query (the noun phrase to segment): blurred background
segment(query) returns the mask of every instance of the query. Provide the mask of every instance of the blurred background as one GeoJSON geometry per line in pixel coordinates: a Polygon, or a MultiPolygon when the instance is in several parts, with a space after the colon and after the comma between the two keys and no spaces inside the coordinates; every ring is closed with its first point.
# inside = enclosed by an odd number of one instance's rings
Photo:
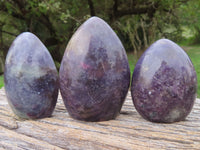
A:
{"type": "Polygon", "coordinates": [[[128,56],[131,72],[133,72],[134,66],[138,59],[147,47],[160,38],[167,38],[179,44],[189,55],[193,63],[198,74],[200,74],[200,0],[100,0],[30,0],[0,0],[0,75],[1,73],[0,79],[3,80],[4,65],[5,57],[12,42],[21,32],[28,31],[33,33],[38,36],[48,49],[52,56],[56,64],[57,68],[59,68],[61,60],[67,44],[72,35],[83,22],[92,16],[97,16],[105,20],[112,28],[120,38],[126,50],[128,56]]]}

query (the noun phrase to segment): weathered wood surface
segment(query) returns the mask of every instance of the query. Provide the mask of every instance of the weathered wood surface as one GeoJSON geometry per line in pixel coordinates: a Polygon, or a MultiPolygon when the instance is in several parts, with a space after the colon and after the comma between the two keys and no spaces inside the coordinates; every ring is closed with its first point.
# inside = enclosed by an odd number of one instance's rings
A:
{"type": "Polygon", "coordinates": [[[186,121],[170,124],[164,124],[152,123],[142,119],[135,109],[132,103],[130,94],[129,92],[124,105],[121,114],[114,120],[102,122],[85,122],[72,119],[68,114],[63,104],[60,96],[55,110],[52,117],[38,120],[22,120],[16,117],[12,112],[7,102],[4,89],[0,89],[0,150],[4,149],[19,150],[24,149],[31,150],[31,149],[38,150],[45,150],[80,149],[80,150],[87,149],[92,149],[96,150],[100,149],[137,149],[141,150],[150,149],[185,149],[189,150],[194,149],[200,149],[200,100],[197,99],[192,112],[188,117],[186,121]]]}

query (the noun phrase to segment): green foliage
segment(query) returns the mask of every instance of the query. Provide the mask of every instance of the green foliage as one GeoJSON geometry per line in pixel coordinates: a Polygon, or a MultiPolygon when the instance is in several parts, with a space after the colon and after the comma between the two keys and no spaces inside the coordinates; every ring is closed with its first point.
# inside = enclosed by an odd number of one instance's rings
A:
{"type": "Polygon", "coordinates": [[[131,74],[131,78],[136,64],[137,62],[137,58],[133,53],[129,52],[130,53],[127,53],[128,60],[131,74]]]}
{"type": "Polygon", "coordinates": [[[190,58],[193,64],[197,74],[197,82],[199,83],[198,85],[197,92],[197,96],[200,97],[200,45],[194,45],[196,46],[186,47],[184,48],[188,51],[186,51],[190,58]]]}
{"type": "Polygon", "coordinates": [[[191,0],[189,1],[185,4],[181,4],[179,9],[178,10],[178,16],[180,16],[180,24],[185,27],[186,27],[191,31],[193,32],[193,40],[192,44],[196,44],[200,43],[200,1],[198,0],[191,0]]]}
{"type": "Polygon", "coordinates": [[[2,74],[0,77],[0,87],[1,89],[4,85],[4,76],[2,74]]]}

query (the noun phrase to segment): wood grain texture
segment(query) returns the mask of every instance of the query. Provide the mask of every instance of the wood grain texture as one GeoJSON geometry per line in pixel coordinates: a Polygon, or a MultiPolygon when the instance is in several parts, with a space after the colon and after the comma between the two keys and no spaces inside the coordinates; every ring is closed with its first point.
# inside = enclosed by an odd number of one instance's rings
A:
{"type": "Polygon", "coordinates": [[[99,122],[90,122],[78,121],[71,118],[67,112],[62,102],[60,95],[59,96],[57,105],[52,117],[38,120],[22,120],[13,114],[7,102],[4,89],[0,89],[0,150],[6,149],[17,150],[25,149],[32,150],[52,150],[73,149],[77,150],[90,149],[98,150],[107,149],[111,150],[120,149],[133,150],[158,149],[183,149],[187,150],[189,149],[200,150],[200,100],[197,99],[192,111],[185,121],[169,124],[154,123],[144,120],[136,111],[132,103],[130,92],[128,94],[120,115],[114,120],[99,122]]]}

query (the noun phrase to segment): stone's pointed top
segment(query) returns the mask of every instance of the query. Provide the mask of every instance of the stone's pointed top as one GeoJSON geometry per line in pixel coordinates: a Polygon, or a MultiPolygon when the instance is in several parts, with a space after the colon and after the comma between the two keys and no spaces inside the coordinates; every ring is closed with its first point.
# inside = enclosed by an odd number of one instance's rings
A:
{"type": "Polygon", "coordinates": [[[17,39],[22,37],[23,35],[24,39],[24,40],[31,39],[29,38],[34,38],[40,41],[40,39],[34,34],[30,32],[21,32],[23,33],[19,34],[15,40],[16,42],[17,39]],[[25,37],[26,37],[26,38],[25,39],[25,37]]]}
{"type": "Polygon", "coordinates": [[[154,43],[152,44],[154,45],[158,45],[162,44],[163,45],[174,46],[179,47],[180,50],[181,47],[171,40],[167,39],[160,39],[158,40],[154,43]]]}
{"type": "Polygon", "coordinates": [[[97,24],[97,25],[101,24],[105,24],[105,25],[109,26],[104,20],[98,17],[94,16],[90,18],[83,23],[83,25],[97,24]]]}
{"type": "Polygon", "coordinates": [[[88,48],[94,47],[95,48],[99,47],[101,49],[108,49],[107,52],[110,58],[111,57],[116,57],[112,54],[114,53],[118,53],[119,51],[119,57],[121,57],[122,58],[125,52],[123,45],[120,40],[116,34],[108,24],[103,20],[98,17],[91,17],[91,18],[85,21],[78,29],[74,34],[70,40],[66,48],[65,53],[63,58],[69,56],[69,53],[73,52],[75,54],[70,54],[73,55],[77,55],[81,56],[82,59],[84,59],[84,55],[87,55],[88,48]]]}
{"type": "Polygon", "coordinates": [[[173,41],[165,38],[163,38],[156,41],[157,42],[172,42],[175,43],[173,41]]]}
{"type": "Polygon", "coordinates": [[[28,35],[35,36],[33,33],[29,32],[23,32],[18,36],[23,35],[28,35]]]}
{"type": "Polygon", "coordinates": [[[99,17],[95,16],[92,17],[87,20],[96,20],[94,19],[98,20],[102,20],[102,21],[104,20],[99,17]]]}
{"type": "Polygon", "coordinates": [[[96,16],[94,16],[85,21],[88,22],[96,22],[100,23],[100,22],[108,24],[101,18],[96,16]]]}
{"type": "MultiPolygon", "coordinates": [[[[55,70],[56,70],[55,63],[54,65],[53,59],[50,54],[48,50],[38,37],[32,33],[28,32],[24,32],[19,35],[16,38],[9,49],[8,54],[7,54],[5,63],[8,64],[17,64],[15,68],[16,69],[18,68],[16,67],[23,68],[24,68],[24,71],[27,70],[25,66],[26,62],[29,62],[29,65],[37,63],[37,65],[28,66],[27,65],[28,70],[34,70],[34,69],[38,70],[38,66],[42,65],[46,67],[47,68],[51,68],[55,70]]],[[[34,71],[37,72],[39,71],[34,71]]]]}

